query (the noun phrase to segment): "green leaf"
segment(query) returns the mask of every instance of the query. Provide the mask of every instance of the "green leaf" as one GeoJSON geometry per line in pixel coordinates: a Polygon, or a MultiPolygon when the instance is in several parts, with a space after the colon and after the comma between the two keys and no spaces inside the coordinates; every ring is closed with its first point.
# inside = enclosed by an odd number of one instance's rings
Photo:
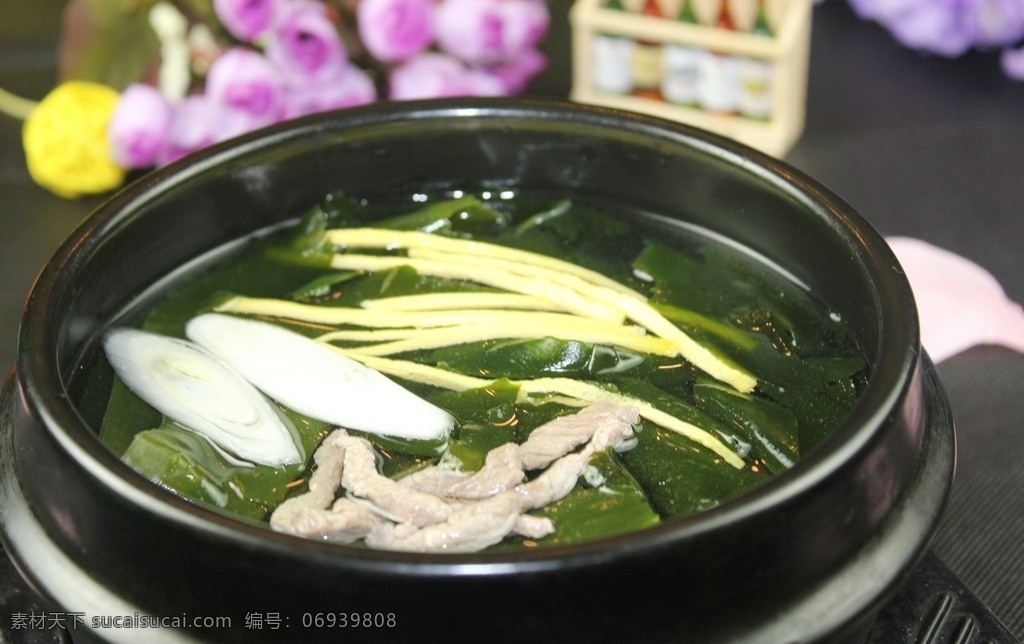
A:
{"type": "Polygon", "coordinates": [[[323,274],[302,265],[269,266],[260,252],[245,252],[211,270],[198,272],[189,279],[180,281],[173,289],[150,310],[143,325],[144,329],[157,333],[184,338],[184,325],[198,314],[210,311],[217,300],[228,294],[242,292],[258,297],[291,292],[323,274]]]}
{"type": "Polygon", "coordinates": [[[651,507],[641,487],[612,451],[606,450],[592,455],[589,465],[593,468],[592,474],[600,483],[596,486],[580,485],[564,498],[538,510],[537,514],[551,519],[555,526],[555,532],[540,542],[544,545],[562,545],[617,535],[642,529],[658,524],[661,518],[651,507]]]}
{"type": "Polygon", "coordinates": [[[458,235],[490,235],[506,225],[507,221],[503,214],[483,203],[476,196],[465,196],[460,198],[431,203],[418,210],[388,218],[374,223],[375,227],[405,230],[420,230],[439,234],[458,235]]]}
{"type": "Polygon", "coordinates": [[[623,220],[576,203],[566,212],[562,212],[560,207],[564,202],[554,202],[550,200],[521,198],[515,209],[525,218],[518,225],[503,232],[495,241],[513,247],[565,260],[604,274],[623,283],[634,283],[629,262],[643,247],[639,237],[631,234],[632,227],[623,220]]]}
{"type": "Polygon", "coordinates": [[[65,10],[65,26],[61,44],[61,78],[83,80],[105,84],[119,91],[133,83],[144,79],[158,59],[159,42],[149,23],[149,12],[154,2],[150,0],[133,2],[128,0],[72,0],[65,10]]]}
{"type": "Polygon", "coordinates": [[[622,377],[645,378],[660,385],[673,386],[687,386],[695,379],[695,372],[691,366],[676,358],[640,354],[619,348],[548,337],[537,339],[520,339],[459,344],[434,350],[430,358],[437,366],[461,373],[494,378],[525,379],[547,376],[614,382],[622,377]]]}
{"type": "Polygon", "coordinates": [[[642,429],[637,432],[637,446],[622,456],[624,462],[648,495],[655,510],[665,516],[682,517],[713,507],[766,480],[767,472],[759,473],[748,467],[739,469],[724,465],[716,455],[677,434],[645,422],[642,429]]]}
{"type": "Polygon", "coordinates": [[[330,294],[335,285],[345,282],[358,276],[358,273],[354,271],[343,271],[325,274],[317,277],[292,292],[291,297],[296,300],[305,300],[324,297],[330,294]]]}
{"type": "Polygon", "coordinates": [[[158,426],[162,423],[162,415],[139,398],[115,375],[99,433],[101,441],[118,455],[123,455],[139,432],[158,426]]]}
{"type": "Polygon", "coordinates": [[[474,471],[482,467],[486,454],[492,449],[509,442],[521,443],[524,438],[519,421],[519,410],[515,403],[518,395],[518,387],[506,381],[499,381],[486,388],[471,389],[463,392],[446,391],[432,397],[431,402],[446,409],[460,420],[457,438],[450,441],[449,452],[461,462],[463,470],[474,471]]]}
{"type": "Polygon", "coordinates": [[[303,469],[302,465],[275,468],[263,466],[249,467],[229,462],[202,436],[169,422],[165,423],[158,428],[144,431],[136,435],[123,456],[126,463],[151,480],[187,499],[257,520],[265,519],[270,511],[285,498],[289,485],[303,469]]]}
{"type": "Polygon", "coordinates": [[[741,430],[751,446],[751,458],[765,464],[772,473],[779,473],[790,468],[800,458],[800,434],[796,415],[778,404],[758,396],[741,392],[713,381],[701,381],[694,385],[694,395],[703,410],[741,430]]]}
{"type": "Polygon", "coordinates": [[[320,204],[305,215],[301,229],[307,234],[313,231],[318,224],[322,224],[320,231],[332,227],[368,227],[402,230],[417,230],[452,236],[491,236],[508,226],[508,216],[485,203],[478,196],[468,195],[452,199],[433,199],[416,208],[395,214],[393,208],[389,209],[367,201],[356,201],[341,193],[332,193],[320,204]]]}

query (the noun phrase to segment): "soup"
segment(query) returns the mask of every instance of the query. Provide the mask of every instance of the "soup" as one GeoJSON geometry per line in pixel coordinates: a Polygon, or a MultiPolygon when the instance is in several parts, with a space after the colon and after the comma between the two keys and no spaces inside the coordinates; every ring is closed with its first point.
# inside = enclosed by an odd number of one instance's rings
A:
{"type": "Polygon", "coordinates": [[[382,203],[329,194],[294,224],[253,237],[203,259],[153,290],[143,310],[130,310],[108,331],[80,407],[108,446],[143,475],[183,498],[305,537],[376,548],[445,552],[546,547],[611,536],[709,509],[787,470],[829,435],[851,407],[868,376],[866,362],[836,315],[778,268],[749,252],[676,220],[540,195],[482,191],[439,195],[418,194],[382,203]]]}

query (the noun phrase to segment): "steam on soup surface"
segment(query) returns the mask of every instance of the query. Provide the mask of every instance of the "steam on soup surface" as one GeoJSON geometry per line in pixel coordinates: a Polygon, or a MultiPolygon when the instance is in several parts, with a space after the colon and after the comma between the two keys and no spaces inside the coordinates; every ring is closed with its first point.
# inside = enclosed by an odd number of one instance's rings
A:
{"type": "Polygon", "coordinates": [[[481,192],[376,203],[331,194],[288,229],[267,232],[207,258],[160,288],[145,312],[129,314],[104,336],[104,350],[86,385],[81,407],[98,424],[101,439],[138,472],[187,499],[310,538],[399,550],[458,552],[565,544],[632,531],[714,506],[791,467],[833,430],[852,405],[867,376],[867,365],[838,317],[765,262],[686,226],[542,197],[481,192]]]}

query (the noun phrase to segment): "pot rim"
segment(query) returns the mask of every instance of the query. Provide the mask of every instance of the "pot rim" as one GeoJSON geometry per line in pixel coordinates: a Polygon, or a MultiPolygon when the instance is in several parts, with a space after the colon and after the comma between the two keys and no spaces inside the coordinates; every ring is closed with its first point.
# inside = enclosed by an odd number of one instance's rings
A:
{"type": "Polygon", "coordinates": [[[359,567],[382,568],[403,574],[487,575],[588,565],[623,554],[659,549],[769,510],[808,491],[864,449],[906,396],[922,356],[916,310],[908,281],[887,243],[852,207],[814,179],[780,161],[731,140],[686,125],[642,115],[555,100],[521,97],[512,99],[445,99],[375,105],[304,117],[213,146],[143,176],[104,202],[61,246],[42,271],[29,295],[20,332],[16,375],[29,406],[58,442],[90,475],[136,507],[180,525],[244,547],[276,550],[282,556],[309,557],[359,567]],[[875,304],[882,318],[878,354],[868,357],[873,374],[853,409],[829,438],[792,468],[761,485],[715,507],[690,516],[672,519],[640,532],[582,543],[513,553],[426,554],[379,551],[318,542],[272,531],[269,527],[239,519],[185,501],[139,475],[105,447],[70,402],[52,345],[61,313],[52,303],[67,295],[71,277],[91,251],[134,214],[135,208],[168,192],[224,162],[237,159],[293,141],[344,130],[421,119],[449,119],[466,117],[497,120],[566,119],[598,128],[623,127],[693,149],[754,175],[826,218],[837,235],[846,239],[870,274],[875,304]]]}

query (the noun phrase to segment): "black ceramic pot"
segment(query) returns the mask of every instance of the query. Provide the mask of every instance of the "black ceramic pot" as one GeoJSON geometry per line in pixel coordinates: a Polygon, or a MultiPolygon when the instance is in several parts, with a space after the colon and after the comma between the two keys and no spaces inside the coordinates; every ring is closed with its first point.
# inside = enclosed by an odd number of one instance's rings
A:
{"type": "Polygon", "coordinates": [[[924,549],[940,514],[952,476],[954,445],[949,404],[920,344],[914,303],[903,273],[882,238],[841,199],[786,165],[723,139],[681,125],[601,109],[529,100],[466,100],[378,105],[310,118],[209,150],[147,175],[105,203],[61,248],[35,284],[24,313],[16,371],[5,387],[0,445],[0,512],[5,548],[24,574],[58,610],[83,614],[75,637],[132,641],[168,638],[232,641],[514,641],[858,641],[924,549]],[[715,509],[626,537],[516,554],[420,555],[379,552],[300,540],[190,505],[137,475],[103,446],[75,409],[75,369],[103,326],[166,274],[206,251],[300,213],[317,198],[339,188],[360,195],[483,185],[576,195],[653,212],[727,236],[771,259],[823,297],[847,322],[871,363],[870,385],[834,435],[790,471],[715,509]],[[126,616],[121,625],[149,626],[148,614],[189,628],[91,629],[91,621],[126,616]]]}

